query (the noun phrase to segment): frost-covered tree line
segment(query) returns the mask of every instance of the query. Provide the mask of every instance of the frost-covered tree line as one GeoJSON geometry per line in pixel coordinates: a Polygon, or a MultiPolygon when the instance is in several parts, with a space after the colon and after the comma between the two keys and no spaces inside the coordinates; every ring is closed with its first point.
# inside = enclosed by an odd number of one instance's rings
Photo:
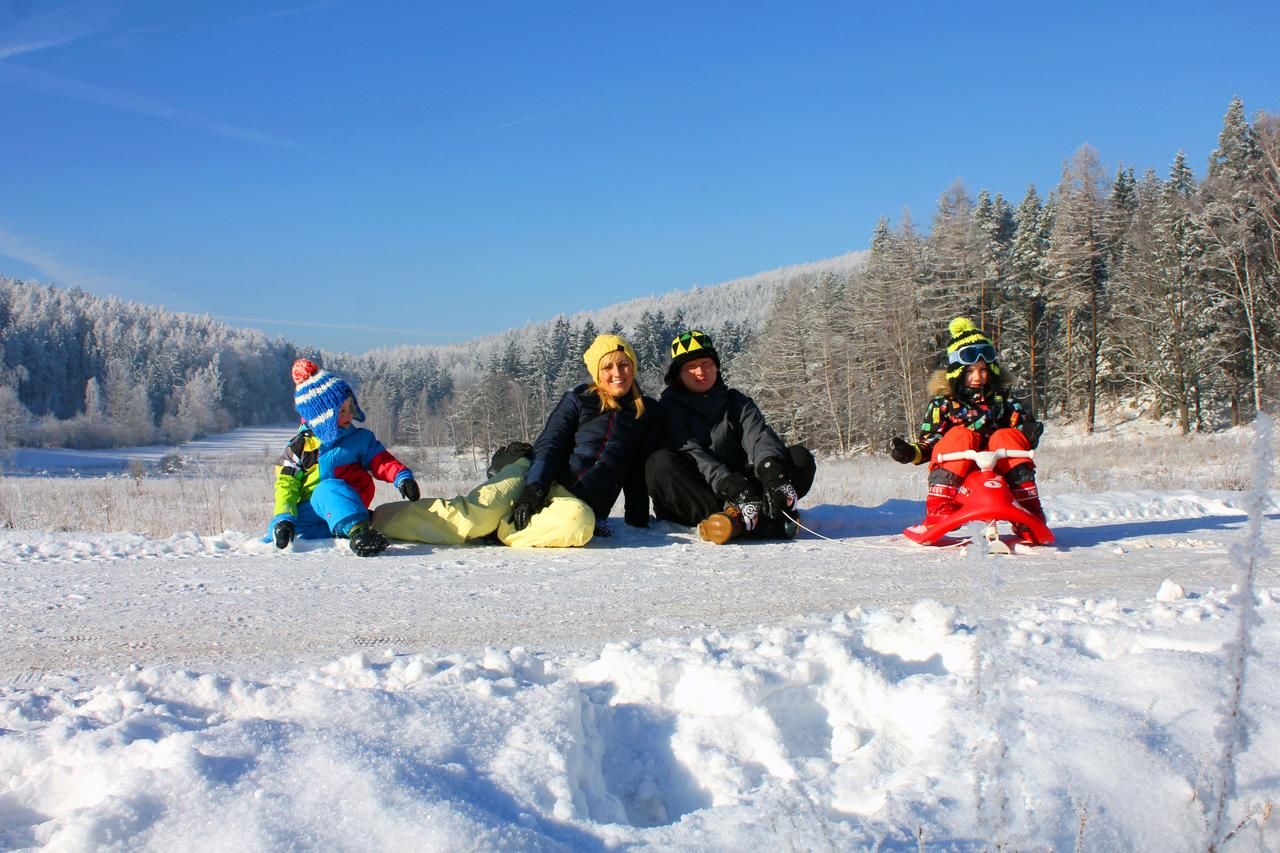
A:
{"type": "Polygon", "coordinates": [[[1232,101],[1203,180],[1197,180],[1180,152],[1165,176],[1124,166],[1107,176],[1094,149],[1083,146],[1064,164],[1059,184],[1043,198],[1033,185],[1017,204],[983,190],[974,199],[960,183],[943,193],[927,236],[907,217],[894,228],[884,219],[875,228],[866,265],[852,271],[819,275],[780,293],[767,326],[741,361],[750,389],[789,436],[802,438],[819,450],[845,453],[883,446],[890,436],[913,429],[925,406],[925,384],[945,345],[947,320],[961,313],[974,317],[995,340],[1023,398],[1041,415],[1079,421],[1092,432],[1100,404],[1139,405],[1147,416],[1174,422],[1185,432],[1246,423],[1280,393],[1280,117],[1263,113],[1250,123],[1239,98],[1232,101]]]}
{"type": "MultiPolygon", "coordinates": [[[[354,357],[340,354],[322,354],[325,363],[347,375],[359,377],[361,406],[380,434],[389,433],[393,441],[421,446],[453,446],[459,449],[496,448],[514,439],[533,440],[564,391],[589,380],[581,355],[600,332],[622,334],[635,348],[640,364],[640,383],[646,393],[660,390],[672,338],[688,325],[683,309],[670,314],[644,312],[630,329],[615,321],[602,329],[589,317],[576,326],[561,315],[525,346],[515,333],[506,337],[499,348],[489,348],[484,355],[475,354],[446,368],[440,354],[427,348],[409,348],[354,357]]],[[[743,349],[751,327],[728,321],[720,327],[699,324],[714,335],[727,367],[743,349]]]]}
{"type": "Polygon", "coordinates": [[[318,354],[326,365],[358,379],[361,405],[380,435],[400,443],[465,448],[494,448],[514,439],[535,437],[561,394],[589,378],[580,356],[599,332],[622,334],[638,352],[641,388],[654,397],[661,389],[671,341],[683,329],[697,327],[713,335],[725,366],[732,376],[735,360],[753,333],[766,322],[775,293],[823,274],[843,274],[862,265],[864,251],[806,264],[791,266],[709,286],[648,297],[535,323],[501,334],[452,345],[402,347],[355,356],[337,353],[318,354]]]}
{"type": "Polygon", "coordinates": [[[293,355],[293,345],[255,330],[235,328],[203,316],[172,313],[165,310],[7,278],[0,278],[0,444],[91,447],[143,444],[160,440],[177,442],[240,425],[286,422],[292,415],[292,388],[287,368],[293,355]]]}
{"type": "Polygon", "coordinates": [[[859,253],[768,272],[720,284],[636,300],[529,325],[524,328],[456,345],[404,347],[358,355],[319,351],[211,320],[34,283],[0,277],[0,444],[90,447],[184,440],[242,425],[289,422],[294,419],[289,365],[298,355],[311,357],[354,382],[371,425],[386,440],[401,444],[491,448],[510,439],[534,436],[562,391],[588,379],[580,355],[599,331],[621,332],[635,345],[642,364],[641,382],[648,392],[659,391],[671,339],[689,323],[716,334],[727,366],[766,318],[775,293],[820,271],[846,271],[857,267],[859,253]]]}

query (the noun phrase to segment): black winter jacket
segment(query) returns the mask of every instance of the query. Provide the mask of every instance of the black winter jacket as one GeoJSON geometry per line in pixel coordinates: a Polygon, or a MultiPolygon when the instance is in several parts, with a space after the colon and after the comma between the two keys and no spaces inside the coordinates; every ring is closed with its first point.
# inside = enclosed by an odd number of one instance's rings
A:
{"type": "Polygon", "coordinates": [[[746,484],[743,478],[755,478],[758,464],[771,458],[788,459],[786,446],[765,420],[764,416],[750,397],[725,385],[718,377],[714,386],[704,394],[691,392],[678,382],[667,387],[660,398],[661,438],[664,447],[689,453],[704,478],[719,497],[732,500],[746,484]]]}
{"type": "Polygon", "coordinates": [[[653,428],[655,401],[645,397],[646,411],[640,419],[635,418],[635,402],[628,398],[620,411],[604,411],[597,396],[584,384],[566,392],[552,413],[534,445],[533,460],[525,481],[548,487],[556,481],[590,506],[598,520],[606,519],[624,486],[626,491],[625,518],[629,524],[644,525],[648,518],[648,494],[643,475],[644,464],[654,444],[653,428]]]}

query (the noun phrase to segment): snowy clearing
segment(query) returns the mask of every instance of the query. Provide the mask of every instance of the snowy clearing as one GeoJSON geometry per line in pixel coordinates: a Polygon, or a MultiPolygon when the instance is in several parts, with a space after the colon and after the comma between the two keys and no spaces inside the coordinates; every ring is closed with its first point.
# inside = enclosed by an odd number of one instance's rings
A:
{"type": "MultiPolygon", "coordinates": [[[[842,492],[888,489],[882,464],[856,461],[831,466],[802,520],[835,542],[804,534],[797,541],[706,546],[680,527],[631,530],[614,518],[615,538],[572,551],[521,552],[499,547],[436,548],[400,543],[376,559],[356,559],[343,543],[302,544],[284,553],[258,542],[261,530],[165,536],[3,530],[0,542],[0,848],[258,850],[287,849],[910,849],[1205,849],[1214,791],[1228,790],[1223,850],[1280,848],[1280,773],[1280,576],[1270,555],[1257,561],[1256,616],[1241,705],[1252,736],[1245,750],[1224,758],[1221,731],[1241,619],[1256,612],[1231,591],[1241,564],[1229,551],[1246,540],[1246,493],[1211,489],[1045,492],[1057,546],[995,559],[970,549],[923,550],[896,534],[920,514],[920,501],[888,497],[871,506],[832,502],[842,492]]],[[[1280,542],[1274,493],[1260,535],[1271,554],[1280,542]]]]}

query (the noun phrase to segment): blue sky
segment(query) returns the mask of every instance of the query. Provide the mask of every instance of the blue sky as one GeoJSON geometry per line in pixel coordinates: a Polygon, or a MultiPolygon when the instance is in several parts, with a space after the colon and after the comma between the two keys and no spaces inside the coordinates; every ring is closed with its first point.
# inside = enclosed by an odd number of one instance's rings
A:
{"type": "Polygon", "coordinates": [[[72,0],[0,0],[0,273],[222,318],[322,347],[358,352],[381,346],[456,341],[567,313],[864,249],[878,217],[910,215],[926,229],[939,197],[955,180],[1020,200],[1030,182],[1047,195],[1065,159],[1083,143],[1093,144],[1110,171],[1122,163],[1163,173],[1181,148],[1200,175],[1232,95],[1243,97],[1247,111],[1280,112],[1280,65],[1274,50],[1280,2],[1113,4],[559,2],[457,3],[323,0],[72,0]]]}

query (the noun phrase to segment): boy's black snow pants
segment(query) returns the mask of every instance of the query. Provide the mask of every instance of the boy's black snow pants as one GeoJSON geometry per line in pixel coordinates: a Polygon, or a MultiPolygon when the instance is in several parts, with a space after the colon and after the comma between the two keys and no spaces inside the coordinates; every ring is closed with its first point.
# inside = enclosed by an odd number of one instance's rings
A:
{"type": "MultiPolygon", "coordinates": [[[[699,471],[692,457],[682,451],[660,450],[650,455],[645,467],[646,482],[656,517],[689,526],[695,526],[710,515],[723,509],[727,497],[718,497],[699,471]]],[[[811,488],[816,472],[816,462],[809,450],[801,445],[787,447],[788,453],[784,460],[787,465],[789,477],[799,496],[803,497],[811,488]]],[[[762,487],[754,472],[743,472],[757,492],[762,492],[762,487]]]]}

